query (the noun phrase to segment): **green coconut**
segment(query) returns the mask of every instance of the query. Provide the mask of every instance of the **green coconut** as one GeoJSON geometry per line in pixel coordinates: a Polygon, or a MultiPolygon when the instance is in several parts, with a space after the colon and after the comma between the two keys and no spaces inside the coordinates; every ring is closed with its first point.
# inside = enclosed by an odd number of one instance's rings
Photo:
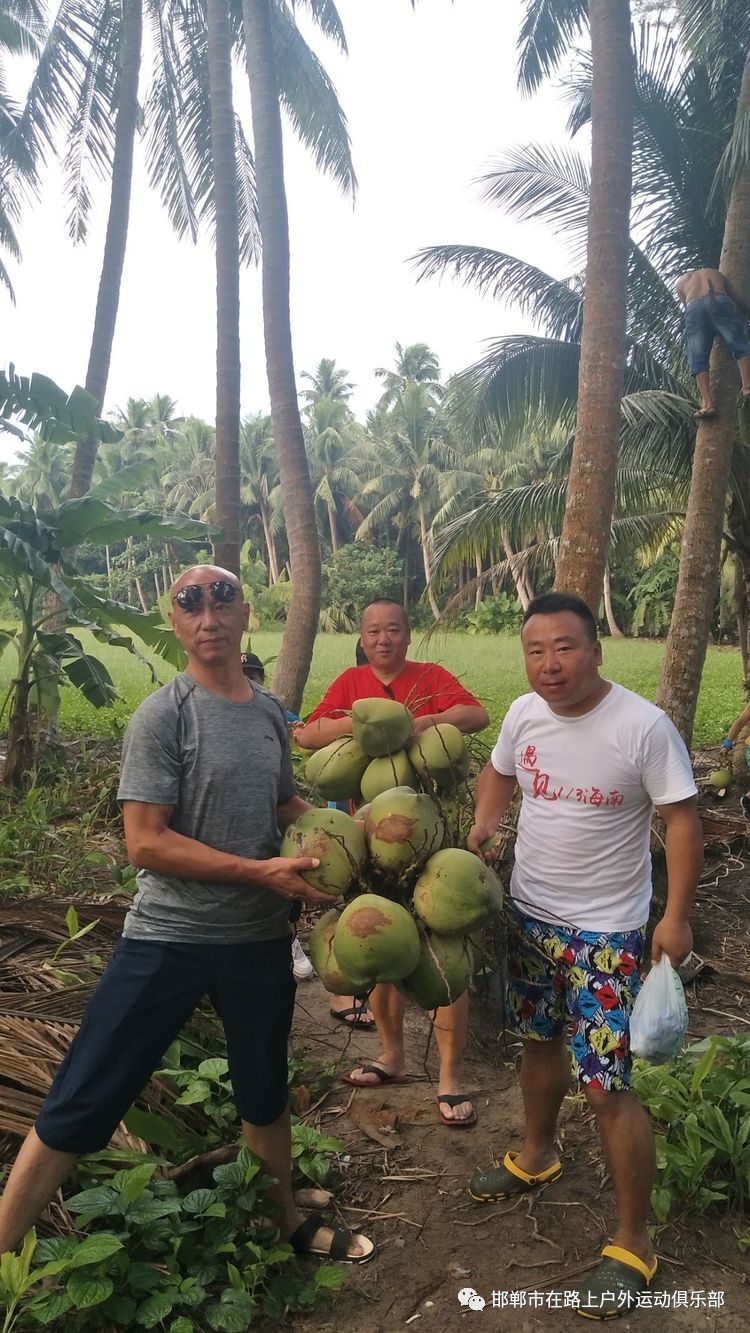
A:
{"type": "Polygon", "coordinates": [[[467,989],[474,971],[474,959],[471,944],[465,937],[440,936],[428,931],[423,939],[419,963],[413,973],[397,984],[398,990],[426,1011],[451,1004],[467,989]]]}
{"type": "Polygon", "coordinates": [[[443,843],[444,824],[437,806],[429,796],[416,792],[409,787],[400,786],[382,793],[372,801],[365,825],[371,859],[375,866],[385,874],[400,877],[409,870],[418,870],[443,843]]]}
{"type": "Polygon", "coordinates": [[[318,795],[326,801],[339,801],[356,799],[359,793],[359,782],[370,761],[353,737],[344,737],[313,753],[305,766],[305,778],[318,795]]]}
{"type": "Polygon", "coordinates": [[[400,981],[414,971],[420,959],[420,937],[415,921],[406,909],[393,901],[376,894],[363,894],[354,899],[343,911],[336,927],[333,944],[336,963],[343,973],[353,978],[354,991],[360,991],[380,982],[400,981]]]}
{"type": "Polygon", "coordinates": [[[371,760],[361,779],[360,788],[363,799],[369,803],[382,792],[398,787],[409,787],[416,789],[418,780],[405,751],[401,750],[392,754],[371,760]]]}
{"type": "Polygon", "coordinates": [[[337,964],[333,948],[333,941],[340,914],[336,909],[330,909],[318,921],[310,934],[308,946],[311,960],[318,976],[329,993],[340,995],[353,995],[355,990],[354,980],[345,976],[337,964]]]}
{"type": "Polygon", "coordinates": [[[337,897],[346,893],[359,878],[367,860],[367,844],[362,826],[345,812],[335,809],[314,809],[306,810],[285,832],[279,855],[286,857],[317,857],[321,863],[317,868],[301,871],[302,879],[321,891],[337,897]]]}
{"type": "Polygon", "coordinates": [[[434,782],[439,789],[449,789],[456,786],[467,777],[469,769],[469,756],[462,733],[450,723],[439,723],[428,728],[417,736],[408,751],[409,760],[416,771],[423,780],[434,782]]]}
{"type": "Polygon", "coordinates": [[[429,930],[451,936],[467,934],[486,922],[502,908],[503,888],[494,871],[471,853],[461,849],[451,848],[439,851],[428,860],[414,888],[414,910],[429,930]]]}
{"type": "Polygon", "coordinates": [[[732,782],[733,776],[732,770],[728,768],[716,770],[711,772],[709,782],[714,789],[719,790],[726,788],[732,782]]]}
{"type": "Polygon", "coordinates": [[[370,759],[396,753],[406,745],[413,732],[413,717],[404,705],[393,700],[376,698],[366,698],[355,702],[352,709],[353,735],[355,740],[370,759]]]}

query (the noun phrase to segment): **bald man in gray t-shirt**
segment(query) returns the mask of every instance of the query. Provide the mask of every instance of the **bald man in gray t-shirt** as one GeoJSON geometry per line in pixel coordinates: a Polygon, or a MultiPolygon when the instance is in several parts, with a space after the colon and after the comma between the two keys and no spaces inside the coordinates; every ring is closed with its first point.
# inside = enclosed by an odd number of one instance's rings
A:
{"type": "Polygon", "coordinates": [[[282,831],[310,806],[295,793],[283,703],[244,677],[239,650],[250,612],[235,574],[217,567],[200,565],[183,573],[172,589],[171,622],[188,658],[188,669],[141,704],[132,717],[125,739],[120,791],[128,856],[138,870],[138,891],[118,943],[38,1117],[17,1158],[0,1199],[0,1254],[16,1248],[73,1166],[76,1155],[102,1149],[197,1004],[208,996],[223,1021],[234,1096],[245,1140],[276,1184],[269,1187],[282,1235],[297,1251],[353,1263],[368,1262],[376,1248],[364,1235],[327,1227],[317,1213],[303,1220],[294,1203],[291,1180],[291,1132],[287,1090],[287,1044],[294,1004],[289,913],[294,901],[333,903],[301,878],[318,860],[279,857],[282,831]]]}

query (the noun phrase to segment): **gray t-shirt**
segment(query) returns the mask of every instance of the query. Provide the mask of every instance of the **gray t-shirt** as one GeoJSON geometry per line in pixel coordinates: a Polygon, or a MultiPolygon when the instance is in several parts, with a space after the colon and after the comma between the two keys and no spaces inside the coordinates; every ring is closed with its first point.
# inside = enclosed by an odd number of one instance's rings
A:
{"type": "MultiPolygon", "coordinates": [[[[252,859],[277,857],[281,841],[276,807],[295,795],[285,710],[279,698],[255,684],[253,699],[233,703],[201,686],[188,673],[182,673],[149,697],[133,712],[124,740],[118,800],[173,806],[170,828],[220,851],[252,859]]],[[[141,869],[137,876],[138,891],[123,926],[126,937],[188,942],[229,943],[275,939],[288,932],[289,903],[262,885],[177,879],[141,869]]]]}

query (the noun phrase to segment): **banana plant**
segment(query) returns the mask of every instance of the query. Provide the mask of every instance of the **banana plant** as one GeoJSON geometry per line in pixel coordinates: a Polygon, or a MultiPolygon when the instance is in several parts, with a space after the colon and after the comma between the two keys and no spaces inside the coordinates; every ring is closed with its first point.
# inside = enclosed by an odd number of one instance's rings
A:
{"type": "Polygon", "coordinates": [[[97,416],[97,404],[92,395],[79,385],[69,395],[48,377],[38,372],[33,372],[31,376],[18,375],[12,362],[6,372],[0,369],[0,431],[4,430],[22,439],[27,438],[23,426],[34,430],[42,439],[61,444],[77,440],[91,434],[101,443],[116,443],[122,436],[122,432],[97,416]]]}
{"type": "Polygon", "coordinates": [[[72,552],[83,542],[97,546],[113,545],[131,536],[206,541],[213,531],[206,524],[188,518],[163,516],[144,510],[119,510],[94,492],[42,513],[18,499],[0,495],[0,579],[11,597],[19,624],[0,631],[0,654],[12,644],[17,656],[17,668],[0,710],[0,723],[9,712],[7,754],[3,777],[4,785],[17,788],[26,783],[40,740],[39,719],[56,714],[61,684],[69,681],[96,707],[110,706],[118,695],[108,670],[96,656],[86,651],[73,630],[88,629],[98,641],[123,648],[147,663],[154,682],[159,683],[152,666],[142,654],[130,634],[177,668],[184,664],[183,653],[172,631],[163,624],[159,611],[146,614],[103,595],[82,576],[72,552]],[[57,629],[61,608],[65,614],[65,629],[57,629]]]}

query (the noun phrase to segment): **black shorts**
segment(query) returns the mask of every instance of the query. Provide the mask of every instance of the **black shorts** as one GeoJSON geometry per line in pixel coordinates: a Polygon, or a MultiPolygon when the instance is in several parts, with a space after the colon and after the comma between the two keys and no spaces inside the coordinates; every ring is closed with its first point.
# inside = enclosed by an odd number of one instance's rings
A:
{"type": "Polygon", "coordinates": [[[121,938],[84,1012],[81,1025],[55,1077],[34,1127],[39,1137],[49,1148],[77,1154],[98,1151],[107,1146],[115,1129],[162,1060],[163,1055],[197,1005],[207,995],[222,1020],[226,1036],[229,1070],[238,1112],[244,1121],[261,1126],[275,1122],[287,1106],[287,1043],[293,1015],[295,984],[291,969],[291,937],[287,934],[275,940],[249,943],[201,945],[121,938]]]}

